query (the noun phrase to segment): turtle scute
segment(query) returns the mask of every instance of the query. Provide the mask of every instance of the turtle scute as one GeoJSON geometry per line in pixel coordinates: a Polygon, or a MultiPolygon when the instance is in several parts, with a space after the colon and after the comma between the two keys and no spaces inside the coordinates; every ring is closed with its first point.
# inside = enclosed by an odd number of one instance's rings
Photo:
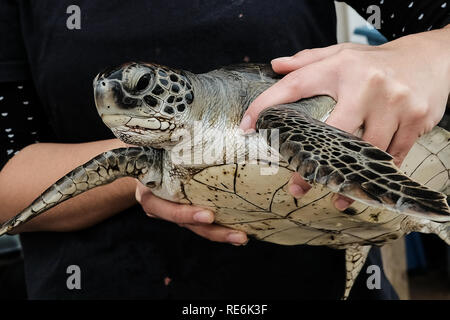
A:
{"type": "Polygon", "coordinates": [[[352,135],[314,119],[297,108],[289,105],[282,105],[263,110],[256,124],[257,129],[281,129],[279,135],[280,155],[288,162],[291,169],[296,170],[307,182],[323,184],[331,190],[374,207],[383,207],[392,211],[436,221],[450,221],[450,211],[444,194],[432,190],[412,180],[397,169],[393,162],[393,156],[352,135]]]}

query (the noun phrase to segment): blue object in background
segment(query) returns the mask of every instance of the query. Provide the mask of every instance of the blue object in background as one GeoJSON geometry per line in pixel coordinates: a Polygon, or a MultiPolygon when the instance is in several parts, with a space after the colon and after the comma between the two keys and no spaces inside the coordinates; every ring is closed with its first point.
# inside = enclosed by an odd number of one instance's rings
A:
{"type": "Polygon", "coordinates": [[[354,30],[354,34],[359,35],[365,36],[367,39],[369,44],[372,45],[379,45],[387,42],[387,39],[379,32],[375,29],[373,28],[363,27],[359,27],[354,30]]]}
{"type": "Polygon", "coordinates": [[[419,233],[414,232],[409,234],[405,237],[406,243],[406,248],[407,264],[408,270],[416,270],[425,269],[427,266],[424,248],[422,242],[421,238],[419,233]]]}

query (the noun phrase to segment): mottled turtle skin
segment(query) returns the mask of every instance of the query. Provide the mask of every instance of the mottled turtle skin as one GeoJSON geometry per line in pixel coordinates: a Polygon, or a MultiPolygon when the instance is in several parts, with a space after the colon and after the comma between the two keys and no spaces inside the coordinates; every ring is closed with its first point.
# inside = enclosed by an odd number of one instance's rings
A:
{"type": "Polygon", "coordinates": [[[95,98],[98,111],[104,122],[118,138],[129,144],[140,146],[108,151],[72,171],[53,185],[26,209],[3,225],[0,234],[5,233],[63,201],[96,186],[103,185],[123,176],[134,176],[149,187],[155,195],[175,202],[192,204],[213,210],[216,214],[215,223],[245,232],[257,239],[284,245],[326,245],[338,249],[346,249],[347,282],[343,297],[347,297],[372,245],[382,245],[412,231],[434,233],[450,244],[450,213],[446,198],[450,189],[450,133],[438,126],[418,140],[399,169],[394,166],[391,156],[354,136],[323,123],[335,106],[335,101],[327,96],[319,96],[284,105],[269,108],[262,112],[257,122],[257,132],[244,137],[237,127],[251,101],[280,78],[268,66],[252,64],[223,68],[203,74],[195,74],[154,64],[128,63],[99,74],[94,81],[95,98]],[[293,172],[297,172],[314,187],[299,201],[287,193],[287,184],[293,172]],[[332,193],[338,193],[356,200],[352,206],[343,212],[336,210],[331,201],[332,193]],[[265,133],[265,129],[271,130],[277,137],[265,133]],[[202,139],[196,140],[199,129],[202,133],[202,139]],[[230,144],[234,150],[225,149],[230,144]]]}

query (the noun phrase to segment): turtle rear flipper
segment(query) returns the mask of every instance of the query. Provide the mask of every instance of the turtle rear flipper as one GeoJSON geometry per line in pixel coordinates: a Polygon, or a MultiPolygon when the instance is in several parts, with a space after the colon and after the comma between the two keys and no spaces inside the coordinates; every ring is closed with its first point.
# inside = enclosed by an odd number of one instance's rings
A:
{"type": "Polygon", "coordinates": [[[385,208],[392,211],[436,221],[450,221],[450,211],[444,194],[432,190],[412,180],[397,169],[393,162],[392,156],[357,137],[312,118],[294,106],[282,105],[263,110],[257,122],[257,129],[278,129],[280,153],[283,158],[288,161],[291,168],[295,170],[308,182],[321,184],[326,186],[332,191],[372,206],[385,208]]]}
{"type": "Polygon", "coordinates": [[[143,147],[134,147],[132,148],[122,148],[116,149],[102,153],[86,163],[76,168],[61,178],[40,195],[33,203],[18,214],[4,223],[0,228],[0,236],[6,233],[57,205],[84,192],[96,187],[110,183],[119,178],[127,176],[141,178],[148,173],[154,176],[150,177],[155,180],[161,179],[161,151],[155,149],[143,147]]]}
{"type": "Polygon", "coordinates": [[[371,246],[352,245],[346,248],[345,252],[346,280],[346,284],[344,293],[341,300],[346,300],[349,296],[351,290],[355,282],[357,277],[360,273],[361,270],[364,265],[371,247],[371,246]]]}

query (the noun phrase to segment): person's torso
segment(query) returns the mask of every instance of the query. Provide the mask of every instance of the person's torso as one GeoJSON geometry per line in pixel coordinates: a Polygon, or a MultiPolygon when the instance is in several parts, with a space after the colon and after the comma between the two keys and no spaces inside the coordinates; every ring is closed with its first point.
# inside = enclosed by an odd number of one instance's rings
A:
{"type": "MultiPolygon", "coordinates": [[[[336,43],[335,9],[332,1],[299,0],[273,1],[246,0],[228,1],[74,1],[70,0],[52,1],[41,0],[37,1],[20,1],[20,18],[31,72],[38,94],[55,133],[57,142],[82,142],[111,138],[112,134],[102,123],[95,109],[92,90],[92,79],[103,68],[129,61],[148,61],[195,72],[207,71],[223,65],[247,62],[267,62],[276,57],[294,54],[302,49],[327,46],[336,43]],[[74,10],[66,14],[69,5],[77,5],[80,10],[80,29],[68,29],[67,19],[76,19],[74,10]]],[[[22,235],[26,262],[29,296],[33,298],[172,297],[246,297],[339,298],[343,291],[344,281],[344,261],[343,252],[323,247],[285,247],[252,240],[245,248],[210,242],[172,224],[147,218],[137,205],[112,218],[84,231],[69,233],[35,233],[22,235]],[[82,290],[68,290],[66,286],[67,267],[72,264],[79,265],[83,274],[82,290]],[[164,285],[165,276],[173,280],[168,287],[164,285]]]]}

